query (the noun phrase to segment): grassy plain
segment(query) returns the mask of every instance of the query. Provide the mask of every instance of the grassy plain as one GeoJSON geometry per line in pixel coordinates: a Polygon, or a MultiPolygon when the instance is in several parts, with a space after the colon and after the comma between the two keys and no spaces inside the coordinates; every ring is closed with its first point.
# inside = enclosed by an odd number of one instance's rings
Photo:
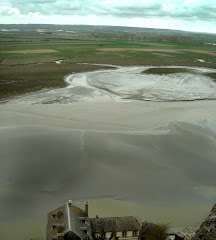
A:
{"type": "MultiPolygon", "coordinates": [[[[196,70],[185,68],[174,68],[158,67],[160,68],[154,67],[154,68],[150,68],[148,69],[143,71],[143,72],[141,73],[146,74],[163,75],[179,73],[195,73],[196,75],[197,71],[196,70]]],[[[214,82],[216,78],[216,74],[214,73],[202,73],[202,74],[210,77],[214,79],[214,82]]]]}
{"type": "Polygon", "coordinates": [[[140,37],[142,33],[133,33],[133,37],[124,39],[123,37],[124,33],[120,32],[102,32],[77,30],[75,31],[50,31],[22,30],[17,32],[9,31],[0,32],[0,99],[5,99],[22,94],[49,88],[65,87],[64,76],[72,73],[90,71],[98,69],[105,68],[104,66],[97,66],[91,64],[110,64],[128,66],[134,65],[165,66],[175,65],[178,66],[191,66],[216,68],[216,47],[213,45],[206,45],[205,42],[211,42],[211,38],[207,35],[198,36],[192,34],[193,44],[188,43],[153,40],[148,40],[140,37]],[[60,65],[56,63],[57,60],[64,60],[60,65]],[[204,44],[195,44],[202,40],[204,44]],[[202,59],[206,62],[201,62],[197,59],[202,59]],[[89,63],[84,65],[79,63],[89,63]]]}

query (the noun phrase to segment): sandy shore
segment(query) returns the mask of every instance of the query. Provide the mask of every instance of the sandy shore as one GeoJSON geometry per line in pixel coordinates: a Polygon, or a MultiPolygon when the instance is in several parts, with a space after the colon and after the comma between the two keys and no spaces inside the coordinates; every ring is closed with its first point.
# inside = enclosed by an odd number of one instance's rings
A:
{"type": "MultiPolygon", "coordinates": [[[[22,223],[25,218],[41,216],[44,223],[47,212],[70,199],[81,205],[88,198],[92,203],[90,213],[93,217],[96,213],[101,216],[124,215],[140,215],[143,220],[161,223],[170,223],[172,227],[194,226],[207,212],[216,199],[215,179],[216,131],[215,123],[216,119],[215,101],[167,102],[147,102],[143,101],[117,102],[94,102],[63,104],[0,104],[0,148],[1,170],[0,201],[1,221],[9,221],[1,224],[0,228],[7,229],[13,226],[18,226],[23,239],[34,237],[38,226],[41,236],[43,231],[41,221],[29,226],[29,233],[25,234],[25,224],[22,223]],[[15,219],[18,223],[12,223],[15,219]]],[[[2,234],[8,235],[4,230],[2,234]]]]}
{"type": "Polygon", "coordinates": [[[196,121],[206,119],[216,119],[215,103],[216,101],[202,101],[180,102],[156,102],[134,101],[132,102],[96,102],[88,103],[58,104],[38,104],[34,105],[28,104],[10,104],[0,105],[0,121],[1,127],[32,126],[50,126],[74,129],[80,129],[100,131],[137,131],[151,129],[173,121],[196,121]]]}

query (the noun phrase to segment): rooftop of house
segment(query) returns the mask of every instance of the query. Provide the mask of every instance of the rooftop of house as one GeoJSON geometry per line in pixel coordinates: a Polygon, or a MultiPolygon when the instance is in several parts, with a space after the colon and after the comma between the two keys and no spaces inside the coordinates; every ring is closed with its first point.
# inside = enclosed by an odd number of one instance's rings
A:
{"type": "Polygon", "coordinates": [[[113,232],[132,231],[136,231],[141,230],[141,224],[139,221],[139,219],[133,216],[128,216],[124,217],[114,217],[96,218],[90,218],[90,222],[92,230],[92,232],[99,232],[103,231],[108,232],[113,232]]]}
{"type": "Polygon", "coordinates": [[[91,236],[91,229],[89,219],[84,210],[81,209],[73,205],[69,206],[71,205],[67,204],[67,213],[68,215],[67,227],[69,231],[73,231],[76,235],[82,239],[84,239],[88,236],[91,236]]]}
{"type": "Polygon", "coordinates": [[[142,231],[145,232],[152,229],[153,228],[157,226],[159,226],[153,223],[148,222],[144,221],[146,222],[142,222],[141,226],[142,224],[142,231]]]}
{"type": "Polygon", "coordinates": [[[77,207],[71,203],[68,203],[48,213],[47,235],[47,240],[52,240],[54,235],[55,236],[64,235],[68,234],[72,234],[80,238],[81,239],[85,239],[93,234],[91,232],[90,222],[88,216],[85,211],[77,207]]]}

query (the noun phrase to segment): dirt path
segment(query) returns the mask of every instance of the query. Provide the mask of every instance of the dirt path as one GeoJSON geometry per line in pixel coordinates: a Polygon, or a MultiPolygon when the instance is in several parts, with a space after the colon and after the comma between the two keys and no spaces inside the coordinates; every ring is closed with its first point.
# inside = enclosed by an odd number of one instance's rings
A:
{"type": "Polygon", "coordinates": [[[146,48],[101,48],[96,50],[105,51],[113,52],[124,51],[135,51],[152,52],[157,52],[172,53],[176,53],[191,52],[198,53],[209,54],[215,56],[216,56],[216,51],[203,50],[191,49],[164,49],[146,48]]]}
{"type": "Polygon", "coordinates": [[[161,56],[172,57],[174,56],[166,54],[160,53],[153,53],[154,55],[161,56]]]}

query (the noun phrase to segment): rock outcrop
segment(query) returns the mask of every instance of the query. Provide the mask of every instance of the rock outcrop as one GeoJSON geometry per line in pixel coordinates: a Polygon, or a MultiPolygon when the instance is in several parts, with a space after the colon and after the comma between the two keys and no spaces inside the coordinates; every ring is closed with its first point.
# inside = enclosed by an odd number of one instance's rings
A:
{"type": "Polygon", "coordinates": [[[182,231],[178,232],[178,234],[177,235],[181,238],[185,240],[190,240],[194,237],[195,233],[194,231],[188,228],[183,229],[182,231]]]}
{"type": "Polygon", "coordinates": [[[211,211],[210,215],[206,218],[206,220],[202,223],[200,227],[193,238],[191,239],[194,240],[216,240],[216,204],[215,204],[211,211]]]}

